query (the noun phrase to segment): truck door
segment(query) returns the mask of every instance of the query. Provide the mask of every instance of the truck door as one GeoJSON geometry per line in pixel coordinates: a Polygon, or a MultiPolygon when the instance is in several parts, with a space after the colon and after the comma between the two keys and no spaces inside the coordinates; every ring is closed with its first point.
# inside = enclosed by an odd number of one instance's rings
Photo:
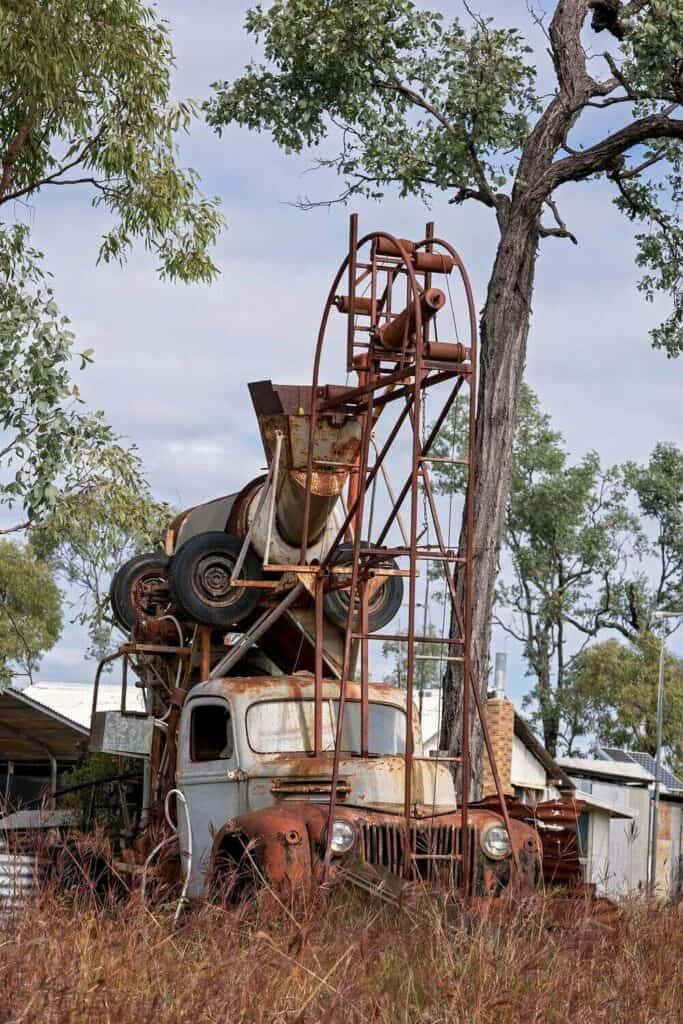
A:
{"type": "MultiPolygon", "coordinates": [[[[239,813],[239,782],[233,723],[229,701],[222,698],[206,697],[188,701],[181,716],[179,755],[176,784],[185,797],[191,826],[191,839],[187,834],[185,815],[179,807],[178,819],[182,852],[187,853],[191,845],[191,868],[188,894],[192,896],[200,895],[203,889],[214,835],[228,819],[239,813]]],[[[187,865],[187,856],[182,856],[183,865],[187,865]]]]}

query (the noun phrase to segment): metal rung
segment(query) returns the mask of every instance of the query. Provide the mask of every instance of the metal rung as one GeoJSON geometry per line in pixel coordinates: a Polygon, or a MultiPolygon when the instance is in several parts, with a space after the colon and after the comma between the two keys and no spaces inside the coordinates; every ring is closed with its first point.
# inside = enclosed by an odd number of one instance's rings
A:
{"type": "Polygon", "coordinates": [[[454,662],[464,662],[464,658],[460,656],[448,656],[444,658],[440,655],[415,655],[415,660],[428,660],[454,662]]]}
{"type": "MultiPolygon", "coordinates": [[[[358,464],[357,462],[352,463],[336,461],[316,459],[314,461],[316,465],[337,467],[353,469],[353,468],[357,468],[358,464]]],[[[303,467],[302,472],[308,467],[303,467]]]]}
{"type": "Polygon", "coordinates": [[[437,757],[435,751],[435,756],[428,756],[424,757],[412,755],[412,761],[424,761],[432,764],[437,763],[443,763],[447,762],[452,763],[462,763],[462,758],[459,756],[444,755],[444,756],[437,757]]]}
{"type": "Polygon", "coordinates": [[[405,547],[384,548],[364,545],[360,549],[360,556],[391,558],[392,557],[407,557],[409,554],[409,548],[405,547]]]}
{"type": "Polygon", "coordinates": [[[231,586],[242,589],[242,588],[265,589],[274,589],[279,587],[283,584],[281,580],[264,580],[230,579],[231,586]]]}
{"type": "MultiPolygon", "coordinates": [[[[396,558],[410,558],[410,547],[401,548],[365,548],[360,550],[360,559],[383,558],[387,559],[396,558]]],[[[417,550],[414,558],[422,560],[440,560],[465,564],[466,559],[456,554],[444,555],[430,547],[424,546],[417,550]]],[[[290,569],[290,566],[264,566],[264,569],[278,568],[283,569],[290,569]]]]}
{"type": "Polygon", "coordinates": [[[441,555],[433,554],[429,551],[418,551],[415,556],[417,558],[424,562],[458,562],[464,565],[467,560],[459,555],[441,555]]]}
{"type": "MultiPolygon", "coordinates": [[[[316,575],[321,573],[321,566],[316,564],[284,563],[268,563],[263,565],[263,571],[272,572],[316,575]]],[[[369,566],[367,571],[376,576],[410,575],[410,570],[397,570],[385,568],[378,566],[369,566]]],[[[326,570],[335,575],[352,575],[353,566],[342,564],[334,564],[326,570]]],[[[236,579],[234,585],[238,587],[245,585],[245,581],[236,579]]],[[[259,585],[263,585],[262,581],[257,581],[259,585]]]]}
{"type": "Polygon", "coordinates": [[[460,375],[464,377],[469,375],[473,370],[470,362],[461,363],[445,360],[427,359],[422,359],[422,368],[440,371],[447,371],[454,376],[460,375]]]}
{"type": "MultiPolygon", "coordinates": [[[[386,641],[403,642],[407,643],[409,639],[407,636],[398,634],[354,633],[351,634],[353,639],[381,640],[386,641]]],[[[457,645],[462,646],[465,641],[461,638],[442,638],[426,636],[414,636],[413,641],[417,643],[435,643],[447,645],[457,645]]]]}
{"type": "MultiPolygon", "coordinates": [[[[392,569],[381,566],[368,565],[362,569],[364,576],[369,578],[402,577],[410,577],[412,574],[410,570],[392,569]]],[[[330,570],[332,574],[342,576],[351,576],[353,572],[353,566],[335,565],[330,570]]],[[[419,572],[415,574],[419,577],[419,572]]]]}
{"type": "Polygon", "coordinates": [[[130,642],[121,645],[120,651],[127,654],[145,653],[152,654],[172,654],[181,657],[190,657],[192,653],[192,648],[149,643],[144,643],[130,642]]]}
{"type": "Polygon", "coordinates": [[[426,455],[428,456],[419,456],[419,462],[425,462],[458,465],[469,465],[469,459],[464,459],[432,456],[426,455]]]}

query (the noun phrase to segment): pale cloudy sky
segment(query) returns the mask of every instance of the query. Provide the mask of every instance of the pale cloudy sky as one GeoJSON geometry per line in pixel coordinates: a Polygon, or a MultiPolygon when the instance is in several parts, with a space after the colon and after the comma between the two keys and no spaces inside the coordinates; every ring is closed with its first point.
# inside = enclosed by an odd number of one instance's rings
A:
{"type": "MultiPolygon", "coordinates": [[[[336,194],[336,178],[309,171],[309,158],[282,155],[267,137],[232,127],[220,139],[199,122],[183,145],[183,158],[201,173],[204,191],[221,196],[229,225],[217,248],[222,277],[213,287],[160,284],[151,259],[138,249],[125,268],[94,266],[104,215],[88,208],[87,197],[62,189],[41,196],[32,210],[17,207],[16,218],[32,222],[35,242],[45,251],[61,307],[72,317],[80,348],[95,348],[96,364],[82,377],[83,393],[89,402],[104,409],[118,430],[138,443],[155,493],[181,507],[230,491],[258,473],[263,461],[245,382],[262,378],[301,383],[309,379],[313,343],[325,293],[346,246],[348,211],[337,207],[302,213],[289,204],[303,193],[326,199],[336,194]]],[[[609,186],[592,184],[568,189],[561,197],[562,212],[581,245],[545,240],[539,259],[527,375],[576,457],[595,447],[606,462],[646,458],[657,440],[683,443],[680,409],[681,365],[650,349],[648,331],[658,315],[637,293],[631,228],[612,206],[609,186]]],[[[161,0],[160,10],[170,23],[177,56],[176,95],[205,99],[212,81],[237,76],[252,50],[241,27],[247,3],[212,0],[161,0]]],[[[463,254],[473,279],[478,305],[482,304],[496,236],[495,225],[487,211],[449,206],[446,197],[437,197],[429,211],[418,200],[388,198],[380,204],[356,203],[364,231],[382,227],[414,238],[429,217],[463,254]]],[[[94,668],[83,660],[83,638],[75,628],[66,629],[61,643],[43,661],[42,679],[86,680],[94,668]]],[[[532,26],[524,0],[479,0],[478,9],[499,15],[523,28],[547,65],[542,38],[532,26]]],[[[511,648],[511,691],[518,697],[526,687],[521,661],[511,648]]],[[[462,5],[455,1],[435,5],[448,14],[462,14],[462,5]]]]}

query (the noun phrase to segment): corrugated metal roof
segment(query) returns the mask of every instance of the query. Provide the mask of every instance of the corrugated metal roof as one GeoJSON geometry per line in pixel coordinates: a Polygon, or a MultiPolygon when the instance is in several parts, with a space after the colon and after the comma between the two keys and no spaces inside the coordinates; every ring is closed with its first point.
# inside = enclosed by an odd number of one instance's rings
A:
{"type": "Polygon", "coordinates": [[[40,865],[35,855],[23,855],[6,852],[4,844],[0,842],[0,917],[5,917],[17,911],[23,902],[27,900],[35,889],[40,869],[40,865]]]}
{"type": "Polygon", "coordinates": [[[644,783],[653,782],[653,776],[641,766],[635,763],[625,763],[604,759],[596,759],[577,757],[561,757],[556,759],[569,775],[577,774],[644,783]]]}
{"type": "MultiPolygon", "coordinates": [[[[0,691],[0,758],[19,761],[45,761],[50,754],[59,759],[72,759],[77,757],[85,747],[89,733],[93,690],[93,684],[84,684],[43,681],[20,690],[9,688],[0,691]]],[[[100,685],[98,697],[98,710],[114,710],[120,707],[121,685],[108,683],[100,685]]],[[[127,691],[127,710],[144,711],[141,691],[130,685],[127,691]]]]}
{"type": "MultiPolygon", "coordinates": [[[[89,729],[94,688],[93,684],[83,683],[72,683],[53,681],[42,681],[28,687],[21,692],[31,700],[47,707],[68,719],[89,729]]],[[[121,697],[121,686],[117,683],[101,683],[98,693],[98,710],[115,710],[120,707],[121,697]]],[[[127,689],[127,709],[133,711],[145,711],[141,691],[130,684],[127,689]]]]}
{"type": "Polygon", "coordinates": [[[44,705],[37,702],[26,696],[26,691],[15,691],[11,687],[0,691],[0,756],[6,760],[27,761],[46,761],[50,756],[63,759],[73,759],[84,749],[89,730],[81,724],[44,705]]]}
{"type": "Polygon", "coordinates": [[[39,807],[38,808],[18,810],[0,818],[0,836],[9,831],[19,831],[60,828],[75,823],[76,815],[74,811],[69,809],[54,809],[39,807]]]}

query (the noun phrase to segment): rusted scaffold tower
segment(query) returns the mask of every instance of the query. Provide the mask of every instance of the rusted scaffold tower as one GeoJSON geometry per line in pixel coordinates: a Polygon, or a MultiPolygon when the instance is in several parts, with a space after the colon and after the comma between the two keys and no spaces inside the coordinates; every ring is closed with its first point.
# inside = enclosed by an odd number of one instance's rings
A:
{"type": "MultiPolygon", "coordinates": [[[[203,680],[251,674],[244,660],[249,651],[260,646],[287,676],[302,664],[314,668],[313,758],[332,758],[324,878],[330,866],[332,826],[339,792],[339,765],[345,749],[345,704],[360,697],[358,756],[374,757],[370,703],[370,643],[404,644],[407,717],[404,754],[403,839],[390,858],[406,879],[420,878],[415,860],[459,861],[452,885],[466,893],[473,854],[468,845],[471,717],[478,715],[505,825],[511,828],[472,662],[473,525],[476,512],[473,499],[477,374],[477,327],[471,285],[459,254],[428,225],[423,240],[414,242],[376,231],[359,238],[357,214],[350,221],[349,250],[331,285],[319,329],[310,388],[258,382],[249,386],[268,460],[268,475],[250,482],[242,491],[181,514],[168,529],[167,551],[137,558],[119,570],[125,587],[112,590],[129,604],[130,641],[101,664],[123,657],[121,711],[126,713],[126,684],[129,661],[145,696],[146,715],[154,720],[154,734],[148,768],[147,805],[158,809],[174,785],[178,720],[190,687],[203,680]],[[418,668],[437,647],[439,666],[458,665],[461,680],[461,736],[459,756],[415,750],[411,720],[418,668]],[[414,799],[413,769],[417,760],[433,764],[446,760],[460,775],[461,849],[441,851],[436,828],[429,849],[418,848],[418,818],[437,814],[436,799],[419,807],[414,799]],[[224,542],[213,552],[203,576],[186,571],[181,581],[169,568],[213,525],[194,526],[193,538],[178,548],[178,535],[195,514],[214,520],[221,510],[226,533],[233,537],[227,557],[224,542]],[[452,542],[452,498],[445,530],[430,476],[434,463],[453,469],[467,486],[459,491],[464,525],[457,543],[452,542]],[[427,629],[429,566],[440,565],[445,587],[444,616],[440,634],[427,629]],[[169,584],[169,573],[176,581],[201,586],[203,613],[227,606],[222,628],[210,617],[192,616],[169,584]],[[339,680],[339,704],[332,752],[324,738],[323,677],[339,680]],[[434,446],[455,407],[462,409],[463,444],[454,444],[449,454],[434,446]],[[383,633],[401,600],[407,581],[407,629],[383,633]],[[301,644],[292,663],[288,617],[295,618],[301,644]],[[230,607],[251,593],[247,616],[231,618],[230,607]],[[346,386],[321,384],[322,372],[347,377],[346,386]],[[403,475],[401,485],[393,490],[388,468],[403,475]],[[458,313],[466,320],[466,343],[459,338],[458,313]],[[424,611],[421,631],[416,624],[420,596],[424,611]],[[386,501],[377,494],[378,480],[386,486],[386,501]]],[[[93,729],[97,705],[97,684],[93,700],[93,729]]],[[[223,541],[224,533],[205,535],[223,541]]]]}
{"type": "MultiPolygon", "coordinates": [[[[462,731],[460,756],[446,759],[460,763],[462,835],[466,834],[469,795],[471,695],[481,722],[505,822],[509,821],[472,664],[473,525],[474,521],[473,482],[477,370],[477,327],[471,284],[461,259],[449,242],[435,236],[433,224],[428,224],[422,241],[413,242],[376,231],[359,238],[357,215],[351,215],[349,251],[332,283],[318,335],[312,381],[310,431],[312,442],[326,419],[348,417],[361,422],[360,448],[350,483],[345,516],[334,544],[318,566],[308,566],[305,539],[300,550],[300,571],[315,599],[316,647],[315,670],[315,754],[322,751],[323,595],[337,589],[346,594],[348,610],[343,649],[342,681],[357,676],[361,693],[361,756],[371,756],[368,707],[369,643],[388,641],[406,644],[406,706],[413,708],[417,664],[435,644],[446,651],[440,662],[462,665],[462,731]],[[458,550],[453,550],[441,524],[429,470],[434,461],[458,466],[467,478],[462,537],[458,550]],[[441,636],[422,635],[417,628],[418,580],[435,561],[441,564],[445,581],[453,628],[441,636]],[[374,593],[391,574],[408,577],[407,629],[406,634],[371,632],[368,625],[374,593]],[[320,386],[320,372],[334,309],[346,316],[345,371],[358,374],[359,385],[331,391],[320,386]],[[438,313],[447,303],[446,293],[433,285],[444,280],[450,297],[449,276],[457,273],[464,291],[469,343],[440,339],[438,313]],[[431,450],[459,395],[466,401],[467,445],[464,457],[436,456],[431,450]],[[407,449],[409,466],[402,486],[395,494],[386,475],[386,459],[402,444],[407,449]],[[383,474],[390,494],[390,508],[384,520],[376,514],[373,489],[379,473],[383,474]],[[438,411],[430,400],[431,423],[427,423],[426,395],[440,395],[438,411]],[[380,414],[385,440],[379,447],[374,435],[380,414]],[[407,526],[400,511],[407,511],[407,526]],[[355,667],[359,647],[360,667],[355,667]]],[[[412,773],[414,761],[422,756],[414,751],[412,729],[407,727],[405,748],[403,873],[411,878],[413,802],[412,773]]],[[[328,821],[334,818],[344,727],[345,687],[341,686],[328,821]]],[[[302,537],[307,538],[315,473],[314,443],[309,444],[305,477],[302,537]]],[[[460,879],[469,878],[467,843],[463,843],[460,879]]],[[[454,330],[457,325],[451,298],[454,330]]]]}

